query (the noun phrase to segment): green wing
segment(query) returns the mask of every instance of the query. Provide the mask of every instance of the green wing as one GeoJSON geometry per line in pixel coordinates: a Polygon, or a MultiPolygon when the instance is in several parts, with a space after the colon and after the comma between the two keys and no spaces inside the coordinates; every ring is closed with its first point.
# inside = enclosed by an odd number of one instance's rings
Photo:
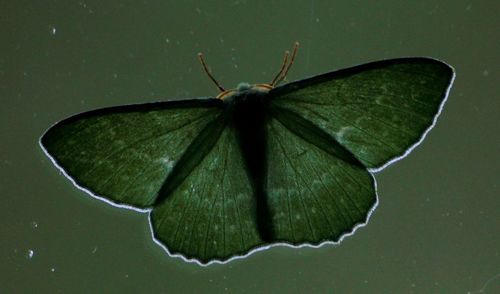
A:
{"type": "Polygon", "coordinates": [[[115,204],[145,209],[152,206],[163,183],[189,145],[204,128],[222,112],[220,99],[195,99],[188,100],[113,107],[83,113],[66,119],[54,125],[41,137],[41,145],[58,167],[79,187],[94,195],[109,200],[115,204]]]}
{"type": "Polygon", "coordinates": [[[227,126],[227,118],[222,116],[207,127],[192,144],[193,149],[203,154],[197,159],[192,156],[188,156],[186,161],[182,160],[178,162],[176,175],[183,174],[185,170],[190,170],[189,174],[180,181],[172,177],[165,183],[160,192],[160,197],[151,214],[151,223],[156,239],[166,246],[170,254],[180,255],[189,260],[193,259],[204,264],[214,260],[220,261],[228,259],[236,255],[244,255],[251,249],[262,244],[257,228],[255,210],[255,200],[251,183],[246,172],[240,147],[237,142],[235,129],[227,126]]]}
{"type": "Polygon", "coordinates": [[[268,204],[271,209],[271,215],[274,237],[275,241],[298,245],[306,243],[316,245],[326,241],[337,242],[345,235],[354,231],[358,225],[366,223],[370,213],[374,208],[377,202],[374,179],[364,166],[326,134],[322,134],[322,131],[300,117],[282,110],[274,110],[272,113],[274,118],[270,120],[268,127],[268,143],[269,161],[267,190],[268,194],[268,204]]]}
{"type": "Polygon", "coordinates": [[[250,179],[236,130],[231,124],[230,112],[224,111],[223,102],[217,99],[199,99],[109,108],[76,115],[60,122],[48,130],[41,140],[41,145],[52,159],[77,186],[119,205],[151,210],[150,219],[155,239],[168,248],[169,253],[202,263],[226,260],[234,256],[247,254],[251,249],[271,243],[304,244],[319,244],[326,241],[337,241],[366,221],[377,202],[375,181],[365,167],[375,168],[404,153],[424,136],[425,132],[432,126],[454,77],[452,69],[445,64],[429,59],[415,58],[377,62],[331,73],[279,87],[270,92],[270,119],[266,122],[267,168],[265,181],[250,179]],[[260,210],[255,194],[256,182],[266,186],[262,191],[267,197],[266,210],[260,210]]]}
{"type": "Polygon", "coordinates": [[[94,196],[127,208],[151,209],[150,218],[154,238],[172,254],[204,263],[214,260],[226,260],[236,255],[243,255],[262,243],[257,230],[253,191],[244,166],[241,151],[236,139],[234,128],[227,127],[228,115],[222,109],[222,101],[218,99],[196,99],[179,101],[107,108],[77,115],[64,120],[51,127],[42,137],[41,144],[56,165],[78,186],[94,196]]]}
{"type": "Polygon", "coordinates": [[[454,78],[454,72],[451,67],[441,62],[427,58],[403,58],[370,63],[325,74],[278,87],[270,92],[272,108],[289,110],[313,123],[334,138],[351,152],[366,166],[373,169],[381,168],[392,160],[405,155],[414,146],[423,139],[426,133],[433,125],[446,98],[454,78]]]}

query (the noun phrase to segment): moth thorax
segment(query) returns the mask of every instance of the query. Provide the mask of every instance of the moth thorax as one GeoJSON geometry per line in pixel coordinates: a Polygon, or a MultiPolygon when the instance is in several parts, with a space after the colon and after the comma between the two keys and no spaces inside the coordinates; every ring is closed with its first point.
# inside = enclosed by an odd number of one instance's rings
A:
{"type": "Polygon", "coordinates": [[[265,94],[271,90],[272,86],[268,84],[251,84],[244,82],[239,83],[235,89],[231,89],[220,93],[217,97],[219,99],[226,100],[224,101],[229,102],[235,99],[238,100],[244,100],[249,96],[265,94]]]}

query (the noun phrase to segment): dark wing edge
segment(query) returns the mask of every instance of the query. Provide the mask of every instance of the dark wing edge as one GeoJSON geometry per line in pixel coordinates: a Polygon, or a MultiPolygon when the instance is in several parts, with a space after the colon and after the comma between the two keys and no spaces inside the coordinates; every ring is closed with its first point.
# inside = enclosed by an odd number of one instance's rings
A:
{"type": "Polygon", "coordinates": [[[271,99],[274,97],[284,95],[286,94],[310,85],[317,84],[330,80],[333,78],[342,78],[363,71],[378,68],[382,65],[395,64],[402,62],[416,62],[420,61],[437,62],[446,67],[450,72],[449,82],[447,87],[442,96],[442,100],[432,120],[432,123],[423,132],[419,139],[412,144],[401,154],[397,155],[376,167],[367,168],[369,172],[374,173],[381,171],[390,165],[408,156],[415,148],[421,144],[429,132],[435,125],[449,96],[450,91],[456,77],[456,71],[454,67],[441,60],[431,57],[422,56],[424,57],[404,57],[392,59],[385,59],[361,64],[317,75],[311,76],[307,78],[289,83],[271,90],[270,95],[271,99]]]}
{"type": "Polygon", "coordinates": [[[439,59],[423,56],[425,57],[405,57],[379,60],[366,63],[362,63],[352,66],[316,75],[314,75],[282,85],[271,90],[270,93],[273,96],[282,95],[293,91],[302,88],[307,85],[318,84],[332,79],[333,78],[343,78],[362,71],[380,68],[381,65],[386,65],[397,64],[403,62],[412,62],[423,61],[438,62],[446,66],[451,70],[452,74],[449,88],[451,88],[455,78],[456,74],[454,67],[439,59]]]}
{"type": "MultiPolygon", "coordinates": [[[[76,121],[83,118],[102,115],[109,113],[115,113],[136,111],[149,110],[159,110],[169,108],[181,108],[204,107],[208,108],[213,107],[220,107],[221,103],[220,99],[209,97],[191,99],[156,102],[107,107],[96,109],[70,116],[54,123],[40,136],[38,143],[41,149],[61,174],[71,182],[73,186],[89,195],[91,197],[118,208],[123,208],[143,213],[148,213],[148,219],[151,224],[150,215],[152,208],[141,208],[123,203],[119,203],[96,194],[79,184],[62,166],[54,156],[52,156],[44,145],[44,138],[51,129],[57,125],[65,122],[68,123],[76,121]]],[[[153,240],[158,243],[154,237],[154,232],[151,230],[151,235],[153,240]]]]}

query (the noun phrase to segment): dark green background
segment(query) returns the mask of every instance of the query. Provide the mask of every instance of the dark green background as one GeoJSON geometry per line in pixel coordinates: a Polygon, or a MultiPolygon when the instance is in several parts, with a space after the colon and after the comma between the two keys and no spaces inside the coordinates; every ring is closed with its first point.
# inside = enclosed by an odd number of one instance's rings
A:
{"type": "MultiPolygon", "coordinates": [[[[0,292],[88,292],[98,290],[108,292],[260,292],[413,293],[464,293],[481,289],[489,279],[500,273],[499,122],[500,42],[498,33],[500,8],[497,1],[364,1],[185,1],[5,1],[0,5],[0,292]],[[101,107],[177,98],[217,95],[216,90],[201,70],[195,54],[203,51],[216,77],[228,88],[242,81],[268,83],[280,66],[283,51],[290,48],[295,40],[301,42],[298,58],[289,75],[290,80],[379,59],[407,56],[429,56],[443,60],[456,68],[457,76],[448,101],[435,128],[410,156],[377,174],[380,202],[368,225],[336,246],[325,246],[319,249],[274,248],[228,264],[203,267],[170,257],[151,240],[146,214],[113,207],[93,199],[77,189],[53,167],[38,145],[38,139],[49,126],[66,116],[101,107]],[[26,257],[29,249],[35,252],[31,259],[26,257]]],[[[491,281],[484,290],[488,293],[500,293],[500,277],[491,281]]]]}

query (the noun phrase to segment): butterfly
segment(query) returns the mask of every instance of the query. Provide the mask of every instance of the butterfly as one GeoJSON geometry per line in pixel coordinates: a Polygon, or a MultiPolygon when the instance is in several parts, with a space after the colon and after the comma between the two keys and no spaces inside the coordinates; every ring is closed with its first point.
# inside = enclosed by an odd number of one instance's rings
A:
{"type": "Polygon", "coordinates": [[[281,69],[269,84],[240,83],[235,89],[225,90],[215,79],[207,68],[203,55],[199,55],[202,67],[221,92],[217,97],[192,99],[110,107],[86,112],[69,117],[50,127],[41,137],[40,145],[56,166],[78,187],[93,196],[117,206],[148,212],[153,239],[165,248],[168,253],[204,265],[216,262],[221,263],[276,244],[317,246],[327,243],[335,243],[365,224],[378,202],[374,173],[406,155],[423,140],[428,131],[433,127],[447,97],[455,76],[453,68],[438,60],[423,57],[382,60],[330,72],[278,86],[284,81],[296,55],[298,42],[291,53],[286,51],[281,69]]]}

